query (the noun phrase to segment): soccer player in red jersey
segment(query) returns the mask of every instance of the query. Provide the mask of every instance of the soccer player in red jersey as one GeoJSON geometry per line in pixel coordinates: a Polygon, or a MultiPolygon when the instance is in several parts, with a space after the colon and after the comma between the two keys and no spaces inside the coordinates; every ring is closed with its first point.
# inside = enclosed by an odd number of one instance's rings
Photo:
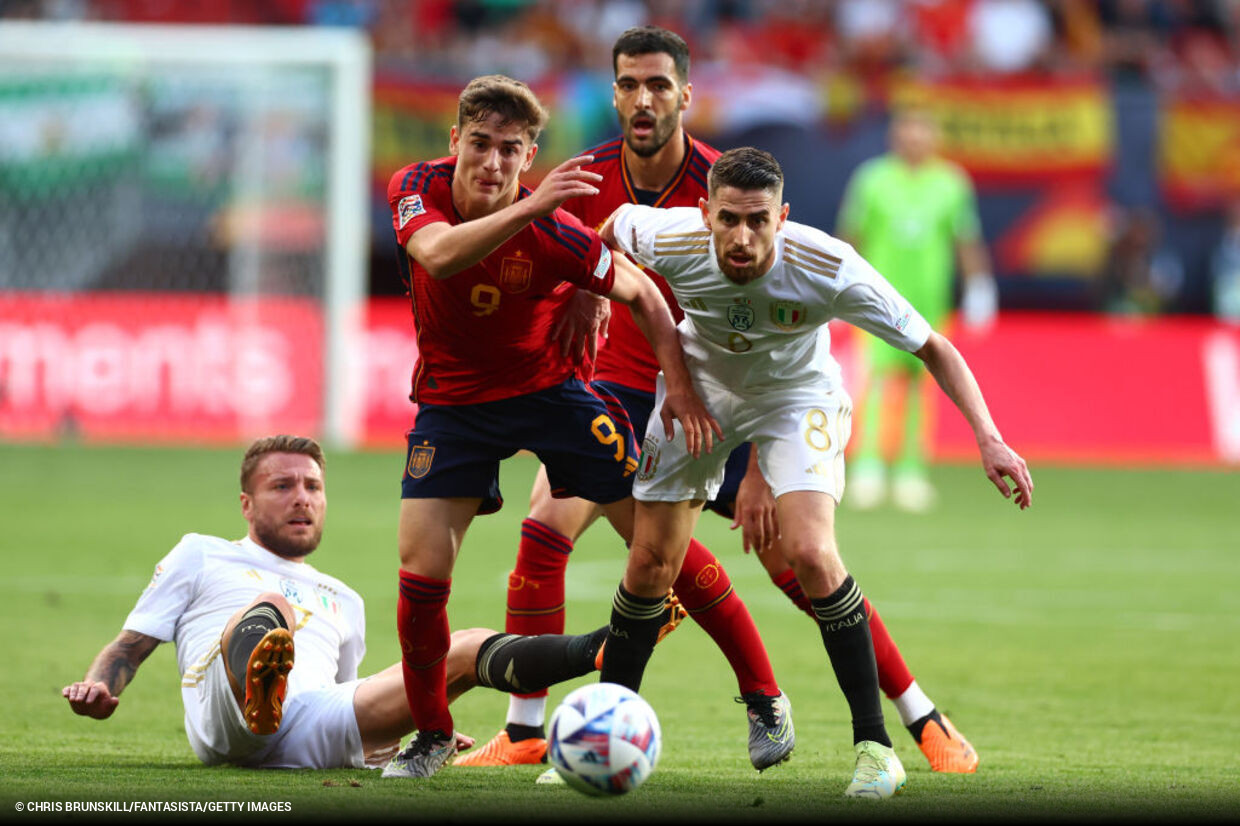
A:
{"type": "MultiPolygon", "coordinates": [[[[597,196],[574,199],[564,206],[590,227],[599,227],[621,203],[638,203],[660,207],[695,206],[707,196],[706,173],[720,152],[687,134],[681,119],[691,100],[688,47],[677,34],[655,26],[627,30],[613,45],[614,103],[623,134],[589,151],[595,158],[586,168],[603,176],[597,196]]],[[[506,630],[510,633],[561,633],[564,628],[564,571],[575,542],[600,514],[591,502],[553,496],[542,471],[531,494],[531,510],[523,524],[516,565],[509,582],[506,630]]],[[[694,539],[673,588],[692,616],[711,634],[729,659],[750,709],[751,732],[769,722],[777,732],[779,711],[773,674],[766,682],[754,676],[770,674],[769,661],[751,617],[714,555],[694,539]]],[[[881,685],[935,771],[973,772],[979,760],[974,750],[918,686],[876,610],[865,600],[881,685]]],[[[776,545],[775,501],[746,444],[729,457],[726,480],[718,498],[706,505],[743,529],[744,551],[755,550],[774,583],[813,619],[810,603],[776,545]]],[[[594,384],[622,400],[640,440],[654,403],[657,361],[626,308],[614,305],[607,337],[595,360],[594,384]]],[[[531,695],[511,695],[506,726],[483,748],[457,759],[457,764],[483,766],[541,762],[545,753],[544,723],[546,691],[531,695]]],[[[664,294],[678,322],[682,314],[664,280],[650,269],[645,272],[664,294]]],[[[758,760],[770,759],[766,740],[758,737],[758,760]]]]}
{"type": "Polygon", "coordinates": [[[567,199],[595,194],[600,176],[583,169],[590,157],[572,158],[553,169],[533,192],[519,184],[519,175],[530,168],[548,114],[526,84],[493,74],[473,80],[461,94],[448,157],[409,165],[392,176],[388,194],[410,294],[420,353],[413,377],[413,399],[420,404],[414,429],[409,432],[399,525],[400,576],[397,620],[406,696],[418,734],[385,768],[384,777],[429,777],[472,741],[454,732],[445,680],[445,661],[450,639],[446,609],[454,561],[473,516],[494,512],[503,504],[498,485],[499,462],[524,447],[538,455],[555,490],[598,503],[623,535],[631,536],[633,511],[630,476],[637,464],[636,443],[621,406],[581,383],[573,359],[562,355],[551,334],[563,316],[574,285],[627,304],[651,343],[678,396],[663,423],[669,438],[676,418],[691,450],[709,449],[718,429],[692,388],[669,309],[658,291],[630,260],[611,254],[594,231],[560,208],[567,199]]]}
{"type": "MultiPolygon", "coordinates": [[[[616,46],[615,103],[625,134],[592,150],[589,171],[600,174],[599,195],[575,199],[564,205],[588,226],[600,225],[618,204],[635,201],[661,206],[694,206],[705,189],[706,173],[719,152],[692,139],[681,127],[681,112],[688,106],[692,90],[686,82],[688,51],[677,35],[651,28],[623,36],[616,46]],[[685,65],[679,66],[656,37],[662,32],[679,41],[685,65]]],[[[756,625],[717,558],[704,546],[694,540],[673,590],[681,603],[720,647],[736,674],[739,691],[748,711],[750,760],[760,771],[787,758],[796,742],[788,702],[780,690],[756,625]]],[[[541,472],[533,496],[534,508],[523,524],[517,564],[509,580],[507,627],[532,629],[524,633],[559,633],[564,627],[564,570],[573,541],[599,515],[593,502],[554,498],[545,474],[541,472]]],[[[643,432],[653,401],[655,375],[660,371],[649,346],[632,338],[640,333],[626,307],[614,307],[607,347],[598,354],[595,389],[620,399],[631,416],[640,411],[636,427],[643,432]]],[[[543,762],[547,745],[544,732],[546,691],[513,700],[506,727],[481,750],[458,757],[456,765],[481,766],[543,762]]],[[[669,291],[664,295],[674,314],[680,314],[669,291]]],[[[649,281],[667,290],[661,278],[651,273],[649,281]]]]}

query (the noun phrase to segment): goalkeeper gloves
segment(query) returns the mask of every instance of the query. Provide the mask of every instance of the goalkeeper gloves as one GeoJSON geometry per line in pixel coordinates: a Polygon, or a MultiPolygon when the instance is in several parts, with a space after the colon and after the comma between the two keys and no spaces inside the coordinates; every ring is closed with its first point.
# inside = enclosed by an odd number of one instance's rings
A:
{"type": "Polygon", "coordinates": [[[989,274],[975,274],[966,279],[961,301],[961,312],[965,325],[972,328],[983,328],[992,323],[998,309],[998,290],[993,276],[989,274]]]}

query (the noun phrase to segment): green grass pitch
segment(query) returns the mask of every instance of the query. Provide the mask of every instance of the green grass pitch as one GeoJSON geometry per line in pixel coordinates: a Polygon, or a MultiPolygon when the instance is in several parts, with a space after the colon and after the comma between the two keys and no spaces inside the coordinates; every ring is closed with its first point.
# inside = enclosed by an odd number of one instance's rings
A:
{"type": "MultiPolygon", "coordinates": [[[[817,631],[769,582],[721,518],[704,516],[698,534],[721,558],[758,622],[782,686],[793,701],[798,744],[792,761],[758,776],[747,763],[745,716],[727,663],[700,629],[688,622],[657,649],[642,689],[663,722],[664,748],[658,770],[643,788],[621,799],[591,800],[569,789],[533,785],[540,768],[446,770],[424,783],[386,782],[370,771],[264,772],[200,767],[185,740],[173,647],[163,645],[144,665],[111,720],[101,722],[73,716],[59,693],[116,633],[156,562],[186,531],[242,536],[236,491],[240,451],[0,445],[0,607],[4,632],[0,646],[0,812],[15,822],[40,816],[15,807],[40,801],[288,801],[294,812],[267,819],[353,816],[435,822],[477,820],[754,822],[1008,818],[1069,820],[1082,818],[1219,819],[1240,815],[1240,659],[1236,640],[1240,625],[1240,474],[1229,472],[1035,467],[1035,506],[1023,514],[999,497],[975,466],[940,466],[934,471],[942,502],[933,516],[913,517],[890,510],[839,513],[838,534],[844,559],[883,615],[919,682],[978,748],[982,763],[976,776],[934,776],[887,703],[889,728],[910,775],[905,793],[880,805],[840,798],[852,768],[847,708],[834,683],[817,631]]],[[[400,456],[392,453],[337,453],[328,461],[329,521],[314,564],[357,587],[368,604],[367,674],[395,661],[396,521],[400,456]]],[[[519,456],[503,466],[504,511],[475,521],[458,561],[450,606],[452,627],[502,626],[505,586],[535,464],[519,456]]],[[[623,545],[601,524],[580,541],[568,570],[570,631],[603,625],[623,563],[623,545]]],[[[453,706],[458,727],[485,742],[503,722],[506,696],[478,689],[453,706]]],[[[584,680],[554,688],[552,703],[584,680]]]]}

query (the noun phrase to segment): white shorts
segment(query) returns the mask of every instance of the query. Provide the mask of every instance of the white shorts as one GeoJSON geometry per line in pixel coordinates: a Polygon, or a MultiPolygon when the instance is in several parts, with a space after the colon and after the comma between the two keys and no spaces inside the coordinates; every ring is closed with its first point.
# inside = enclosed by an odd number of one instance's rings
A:
{"type": "Polygon", "coordinates": [[[364,768],[365,762],[353,702],[354,694],[361,679],[337,684],[325,688],[290,692],[285,698],[280,729],[272,735],[260,736],[249,731],[230,687],[222,656],[217,655],[208,663],[201,680],[183,679],[186,733],[194,752],[207,765],[226,763],[255,768],[364,768]]]}
{"type": "Polygon", "coordinates": [[[677,420],[674,440],[666,441],[659,419],[665,395],[663,374],[658,375],[656,401],[642,449],[642,457],[634,487],[636,500],[665,501],[714,500],[724,480],[726,460],[733,449],[746,441],[753,442],[759,451],[759,465],[775,497],[794,491],[817,491],[829,494],[839,503],[845,487],[844,450],[851,433],[852,401],[845,391],[798,390],[744,397],[728,389],[701,381],[694,383],[708,410],[720,422],[726,441],[714,445],[712,452],[695,459],[686,451],[683,432],[677,420]]]}

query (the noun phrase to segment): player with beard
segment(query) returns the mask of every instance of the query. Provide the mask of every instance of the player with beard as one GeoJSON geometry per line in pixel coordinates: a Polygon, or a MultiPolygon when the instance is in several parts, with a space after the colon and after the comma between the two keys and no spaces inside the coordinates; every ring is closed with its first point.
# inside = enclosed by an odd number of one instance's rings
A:
{"type": "MultiPolygon", "coordinates": [[[[707,194],[706,174],[720,152],[687,134],[681,120],[691,101],[688,46],[677,34],[651,25],[628,30],[613,44],[614,104],[623,134],[589,151],[595,158],[585,169],[602,175],[598,195],[570,200],[564,206],[588,226],[599,227],[616,207],[629,202],[661,207],[694,206],[707,194]]],[[[733,669],[749,713],[751,762],[761,769],[787,756],[795,739],[789,715],[778,691],[764,646],[746,606],[732,588],[726,571],[708,548],[693,539],[673,589],[693,617],[719,645],[733,669]]],[[[523,524],[515,567],[509,579],[506,631],[525,634],[560,633],[565,628],[564,573],[575,542],[601,514],[597,506],[577,498],[554,498],[542,470],[531,494],[531,509],[523,524]]],[[[882,687],[935,772],[974,772],[978,763],[976,751],[919,687],[876,610],[865,599],[882,687]]],[[[812,619],[812,606],[778,548],[774,500],[748,445],[742,445],[728,458],[726,478],[718,497],[706,506],[743,528],[744,551],[755,550],[774,583],[812,619]]],[[[654,404],[657,360],[624,306],[613,304],[609,333],[595,360],[594,385],[622,402],[640,440],[654,404]]],[[[546,691],[530,696],[512,695],[506,725],[484,747],[456,759],[456,765],[491,766],[544,762],[547,745],[544,730],[546,691]]],[[[679,322],[683,315],[663,278],[646,268],[679,322]]],[[[541,780],[548,783],[554,773],[550,769],[541,780]]]]}
{"type": "MultiPolygon", "coordinates": [[[[903,787],[906,776],[885,729],[873,643],[862,591],[844,566],[834,536],[834,509],[844,492],[844,450],[850,431],[851,403],[831,351],[827,324],[838,317],[919,358],[972,428],[985,473],[999,491],[1023,509],[1030,507],[1033,485],[1025,462],[1003,442],[964,358],[880,274],[846,244],[814,228],[787,220],[789,205],[782,202],[783,172],[770,154],[747,146],[722,153],[710,170],[708,193],[696,208],[657,209],[631,204],[620,206],[599,230],[605,241],[663,275],[685,313],[678,327],[696,389],[723,426],[725,448],[750,440],[763,476],[770,482],[777,509],[780,551],[808,596],[832,670],[851,711],[856,766],[845,796],[887,798],[903,787]]],[[[616,593],[600,679],[638,689],[659,628],[647,617],[679,569],[703,503],[717,498],[725,475],[725,453],[693,457],[679,438],[666,440],[647,434],[634,489],[636,516],[628,566],[616,593]]],[[[653,415],[658,416],[665,389],[659,376],[653,415]]]]}
{"type": "MultiPolygon", "coordinates": [[[[618,204],[633,201],[661,206],[694,205],[705,186],[705,174],[719,152],[691,138],[683,129],[680,116],[691,100],[687,46],[679,36],[651,26],[626,31],[614,44],[614,102],[624,135],[587,152],[594,159],[582,169],[599,175],[598,195],[570,200],[563,205],[587,226],[598,226],[618,204]]],[[[759,771],[787,759],[796,743],[789,702],[776,682],[767,653],[750,614],[714,554],[695,540],[673,590],[680,602],[724,653],[736,676],[739,692],[747,710],[750,761],[759,771]]],[[[562,633],[564,626],[564,572],[574,540],[602,513],[595,504],[580,498],[555,498],[545,470],[541,468],[531,496],[533,508],[523,524],[516,566],[509,579],[506,631],[523,634],[562,633]]],[[[626,307],[614,306],[607,346],[599,353],[592,387],[622,403],[639,436],[646,430],[658,362],[626,307]]],[[[545,762],[547,743],[544,730],[546,691],[533,696],[513,696],[506,727],[479,751],[456,758],[456,765],[487,766],[545,762]]],[[[673,313],[679,312],[661,279],[651,274],[673,313]]],[[[551,769],[539,782],[554,782],[556,774],[551,769]]]]}
{"type": "MultiPolygon", "coordinates": [[[[83,679],[61,690],[74,712],[98,719],[109,719],[142,662],[162,642],[175,639],[185,712],[185,731],[195,753],[206,764],[228,763],[253,768],[344,768],[382,765],[398,750],[400,738],[413,730],[400,663],[363,680],[356,675],[366,648],[363,599],[343,582],[314,568],[306,559],[320,544],[326,513],[323,454],[318,444],[307,438],[283,435],[256,440],[246,452],[241,468],[241,512],[250,527],[245,537],[236,541],[189,533],[161,560],[118,637],[100,651],[83,679]]],[[[586,635],[527,638],[476,628],[454,632],[447,660],[449,695],[453,699],[477,684],[512,692],[578,677],[593,669],[606,628],[586,635]]]]}

